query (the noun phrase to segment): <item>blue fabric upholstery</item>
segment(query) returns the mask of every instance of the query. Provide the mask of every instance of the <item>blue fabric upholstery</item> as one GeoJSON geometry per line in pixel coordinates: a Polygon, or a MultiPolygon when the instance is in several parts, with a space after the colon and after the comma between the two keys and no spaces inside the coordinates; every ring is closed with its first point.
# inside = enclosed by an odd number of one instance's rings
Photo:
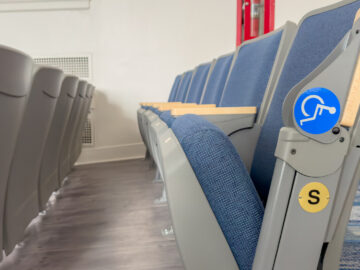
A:
{"type": "Polygon", "coordinates": [[[176,97],[174,101],[179,102],[184,102],[188,92],[189,86],[191,82],[193,74],[193,71],[189,71],[184,74],[184,75],[179,86],[179,88],[177,92],[176,97]]]}
{"type": "Polygon", "coordinates": [[[213,211],[230,247],[239,266],[239,269],[246,270],[251,270],[261,226],[264,211],[262,203],[260,199],[245,167],[236,150],[226,135],[217,127],[200,117],[193,115],[186,115],[177,118],[173,123],[172,128],[180,143],[189,161],[200,184],[213,211]]]}
{"type": "Polygon", "coordinates": [[[360,185],[358,188],[356,197],[353,206],[351,217],[349,221],[344,243],[342,256],[340,266],[340,270],[353,270],[360,269],[360,255],[359,257],[360,251],[360,185]]]}
{"type": "Polygon", "coordinates": [[[204,95],[201,101],[202,104],[214,104],[219,105],[223,90],[224,90],[225,83],[229,73],[230,68],[234,55],[235,54],[231,54],[218,58],[215,64],[207,84],[204,95]]]}
{"type": "Polygon", "coordinates": [[[251,171],[251,176],[254,181],[258,191],[263,200],[266,201],[276,160],[274,154],[277,142],[279,130],[283,126],[282,119],[282,104],[287,94],[293,87],[310,73],[325,59],[347,32],[351,29],[355,15],[360,6],[360,1],[356,1],[350,4],[325,12],[309,17],[301,24],[285,64],[270,107],[267,118],[262,129],[257,146],[251,171]]]}
{"type": "Polygon", "coordinates": [[[199,104],[200,102],[206,81],[211,66],[211,63],[199,65],[193,77],[187,96],[185,102],[188,103],[195,103],[199,104]]]}
{"type": "Polygon", "coordinates": [[[171,114],[171,111],[165,111],[160,114],[160,119],[165,122],[168,126],[170,129],[172,125],[175,120],[175,116],[174,118],[171,114]]]}
{"type": "Polygon", "coordinates": [[[262,101],[277,53],[283,31],[279,31],[255,42],[252,42],[240,48],[237,57],[233,66],[224,90],[220,105],[222,107],[247,106],[253,106],[260,107],[262,101]]]}
{"type": "Polygon", "coordinates": [[[180,75],[176,76],[176,77],[172,87],[168,100],[168,102],[176,101],[175,100],[175,99],[177,92],[178,89],[181,81],[182,75],[180,75]]]}
{"type": "Polygon", "coordinates": [[[157,108],[151,107],[149,107],[149,111],[150,110],[156,114],[159,115],[161,114],[161,110],[160,112],[157,108]]]}

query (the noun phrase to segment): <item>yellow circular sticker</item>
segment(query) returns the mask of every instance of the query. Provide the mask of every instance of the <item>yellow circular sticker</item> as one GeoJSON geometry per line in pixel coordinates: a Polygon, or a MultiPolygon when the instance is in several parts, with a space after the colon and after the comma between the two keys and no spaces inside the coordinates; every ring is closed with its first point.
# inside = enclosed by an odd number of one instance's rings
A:
{"type": "Polygon", "coordinates": [[[325,209],[329,202],[330,198],[329,190],[328,189],[324,184],[317,182],[313,182],[304,186],[300,192],[298,198],[300,206],[307,212],[312,213],[316,213],[321,211],[325,209]]]}

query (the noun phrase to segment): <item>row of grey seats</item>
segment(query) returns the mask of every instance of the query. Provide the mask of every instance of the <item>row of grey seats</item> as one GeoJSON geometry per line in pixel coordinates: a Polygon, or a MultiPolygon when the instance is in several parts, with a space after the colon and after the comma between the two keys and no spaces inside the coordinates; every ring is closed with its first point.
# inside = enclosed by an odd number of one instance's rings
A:
{"type": "Polygon", "coordinates": [[[142,103],[138,113],[139,130],[149,153],[157,165],[160,177],[164,180],[176,238],[186,269],[252,269],[257,270],[276,269],[280,270],[295,269],[338,269],[346,227],[360,177],[360,120],[359,116],[360,92],[360,64],[359,60],[360,40],[359,0],[347,0],[306,14],[297,27],[292,22],[271,33],[245,43],[233,53],[218,58],[210,63],[206,63],[177,77],[171,90],[168,102],[142,103]]]}
{"type": "MultiPolygon", "coordinates": [[[[80,155],[82,147],[81,140],[82,131],[85,123],[95,89],[93,85],[75,76],[66,75],[62,70],[53,67],[36,65],[29,55],[8,47],[0,46],[0,193],[0,250],[9,254],[19,242],[23,240],[25,230],[29,223],[42,211],[46,210],[48,200],[53,192],[59,188],[80,155]]],[[[1,260],[3,252],[0,255],[1,260]]]]}

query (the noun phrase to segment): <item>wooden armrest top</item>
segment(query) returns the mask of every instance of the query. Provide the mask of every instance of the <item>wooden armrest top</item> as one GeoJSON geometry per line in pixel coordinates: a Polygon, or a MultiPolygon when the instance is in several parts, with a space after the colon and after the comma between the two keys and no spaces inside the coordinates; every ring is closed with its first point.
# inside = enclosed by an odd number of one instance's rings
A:
{"type": "Polygon", "coordinates": [[[354,125],[358,111],[360,102],[360,58],[359,56],[357,63],[353,77],[350,89],[345,106],[345,107],[342,118],[341,123],[342,126],[351,127],[354,125]]]}
{"type": "Polygon", "coordinates": [[[355,16],[354,23],[359,19],[360,19],[360,9],[359,9],[356,14],[355,16]]]}
{"type": "MultiPolygon", "coordinates": [[[[359,108],[360,102],[360,57],[359,55],[353,76],[353,77],[349,92],[343,113],[341,124],[342,126],[351,127],[354,125],[359,108]]],[[[357,21],[360,17],[360,9],[359,9],[355,17],[355,21],[357,21]]]]}
{"type": "Polygon", "coordinates": [[[166,104],[158,106],[158,110],[162,111],[169,110],[177,108],[212,108],[217,106],[214,104],[199,104],[201,105],[194,103],[181,103],[183,104],[178,104],[164,105],[166,104]]]}
{"type": "Polygon", "coordinates": [[[171,114],[174,116],[180,116],[186,114],[208,115],[221,115],[240,114],[256,114],[258,108],[254,107],[226,107],[204,108],[198,108],[194,107],[196,108],[175,108],[171,110],[171,114]]]}

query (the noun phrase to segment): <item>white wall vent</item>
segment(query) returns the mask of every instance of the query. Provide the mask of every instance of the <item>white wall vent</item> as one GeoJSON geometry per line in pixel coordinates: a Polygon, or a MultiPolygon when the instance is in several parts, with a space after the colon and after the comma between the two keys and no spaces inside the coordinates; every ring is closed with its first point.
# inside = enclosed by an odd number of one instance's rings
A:
{"type": "MultiPolygon", "coordinates": [[[[34,60],[35,64],[57,67],[64,71],[65,74],[74,75],[82,79],[89,81],[91,81],[91,56],[71,56],[57,57],[59,56],[51,57],[47,56],[45,57],[35,57],[34,60]]],[[[95,146],[94,125],[93,116],[95,112],[94,106],[92,105],[84,128],[81,140],[84,146],[95,146]]]]}
{"type": "Polygon", "coordinates": [[[91,117],[91,113],[90,113],[88,118],[85,124],[84,130],[83,131],[81,140],[83,145],[86,146],[94,146],[94,137],[93,122],[91,117]]]}
{"type": "Polygon", "coordinates": [[[90,56],[71,56],[69,57],[38,57],[34,58],[35,63],[40,65],[44,65],[51,66],[59,68],[64,71],[65,74],[74,75],[79,77],[83,79],[90,80],[91,76],[90,67],[91,69],[91,61],[90,56]]]}

